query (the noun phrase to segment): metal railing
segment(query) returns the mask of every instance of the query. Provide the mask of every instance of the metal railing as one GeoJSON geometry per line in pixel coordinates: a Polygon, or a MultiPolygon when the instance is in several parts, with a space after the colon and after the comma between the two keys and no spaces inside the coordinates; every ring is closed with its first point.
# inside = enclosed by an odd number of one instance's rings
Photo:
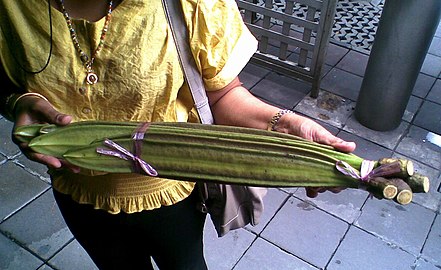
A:
{"type": "Polygon", "coordinates": [[[312,97],[317,97],[320,90],[321,72],[328,43],[334,20],[335,12],[335,8],[337,0],[286,0],[284,9],[280,11],[274,8],[274,0],[266,0],[262,1],[252,0],[236,0],[239,8],[243,13],[243,19],[246,24],[259,41],[258,51],[252,57],[251,62],[264,66],[280,73],[312,83],[311,94],[312,97]],[[299,8],[306,10],[303,17],[295,15],[293,11],[299,8]]]}

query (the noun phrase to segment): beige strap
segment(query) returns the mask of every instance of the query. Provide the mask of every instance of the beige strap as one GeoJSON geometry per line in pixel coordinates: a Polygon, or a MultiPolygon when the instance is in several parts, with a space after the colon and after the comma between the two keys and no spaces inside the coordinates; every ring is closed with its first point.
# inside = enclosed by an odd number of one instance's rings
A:
{"type": "Polygon", "coordinates": [[[175,0],[162,0],[165,13],[175,42],[184,76],[191,92],[195,106],[198,112],[202,124],[213,124],[214,121],[206,93],[201,74],[198,70],[190,49],[187,29],[182,10],[181,1],[175,0]]]}

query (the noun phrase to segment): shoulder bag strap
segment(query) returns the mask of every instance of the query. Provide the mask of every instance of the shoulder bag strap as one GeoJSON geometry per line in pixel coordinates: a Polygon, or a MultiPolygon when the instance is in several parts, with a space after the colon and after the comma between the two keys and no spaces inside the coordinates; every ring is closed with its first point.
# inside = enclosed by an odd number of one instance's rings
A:
{"type": "Polygon", "coordinates": [[[181,1],[179,0],[161,0],[166,14],[167,20],[171,29],[178,53],[185,78],[187,82],[193,98],[200,119],[203,124],[213,124],[214,121],[209,104],[202,78],[200,73],[196,66],[196,64],[190,49],[187,29],[182,10],[181,1]]]}

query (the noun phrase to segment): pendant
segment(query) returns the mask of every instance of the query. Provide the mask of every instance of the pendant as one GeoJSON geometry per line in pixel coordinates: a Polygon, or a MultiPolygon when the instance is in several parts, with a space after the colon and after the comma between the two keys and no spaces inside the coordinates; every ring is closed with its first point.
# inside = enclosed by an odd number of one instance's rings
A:
{"type": "Polygon", "coordinates": [[[87,84],[93,85],[97,83],[98,82],[98,78],[97,74],[92,71],[91,69],[87,74],[86,79],[87,84]]]}

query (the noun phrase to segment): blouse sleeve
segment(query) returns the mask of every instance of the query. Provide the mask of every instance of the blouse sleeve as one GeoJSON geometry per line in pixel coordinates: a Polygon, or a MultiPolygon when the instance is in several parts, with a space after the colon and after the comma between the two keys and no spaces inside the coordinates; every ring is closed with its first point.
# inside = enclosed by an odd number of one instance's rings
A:
{"type": "Polygon", "coordinates": [[[181,0],[186,21],[189,31],[190,46],[198,67],[202,74],[207,90],[217,90],[225,86],[233,80],[241,71],[255,52],[257,47],[257,41],[243,22],[242,17],[234,0],[181,0]]]}

